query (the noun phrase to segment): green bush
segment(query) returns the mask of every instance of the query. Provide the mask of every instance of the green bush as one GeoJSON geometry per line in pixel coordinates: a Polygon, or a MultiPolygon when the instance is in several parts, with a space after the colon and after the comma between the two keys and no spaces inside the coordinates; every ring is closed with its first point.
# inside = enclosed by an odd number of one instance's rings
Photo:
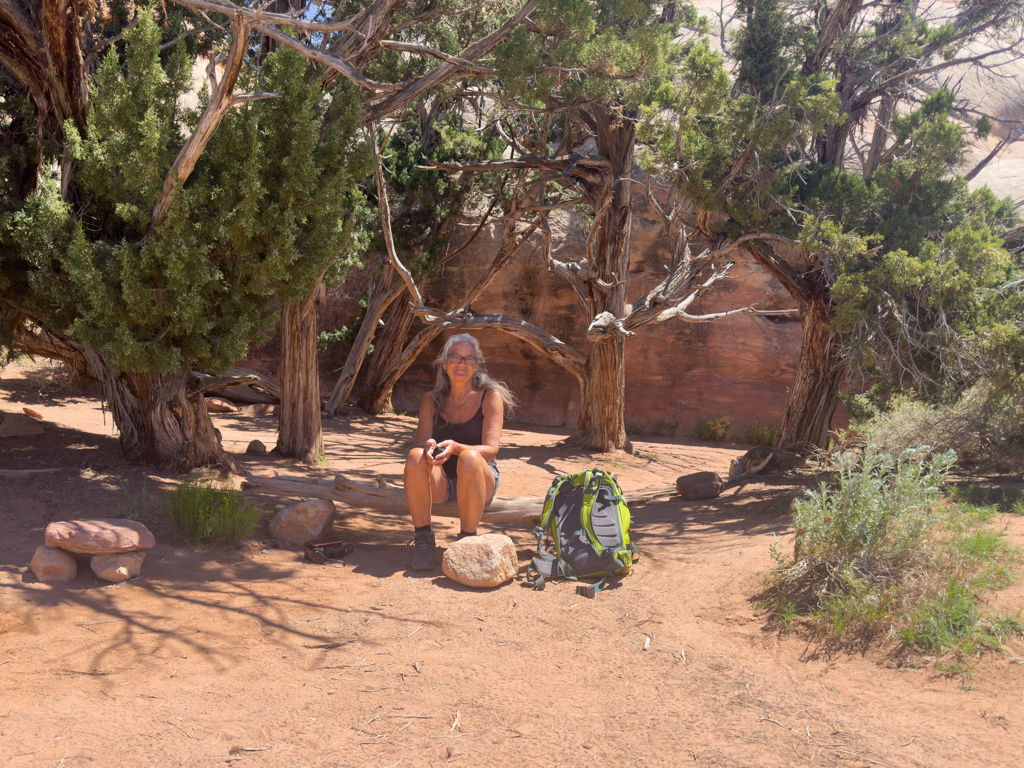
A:
{"type": "Polygon", "coordinates": [[[810,628],[831,640],[856,644],[876,635],[901,639],[908,653],[916,651],[950,652],[966,658],[982,649],[998,647],[998,638],[1019,625],[1019,619],[987,617],[977,595],[1013,580],[1009,567],[1017,558],[1016,552],[991,525],[996,509],[951,505],[942,498],[944,483],[957,457],[953,452],[934,453],[927,446],[909,450],[895,458],[870,445],[862,457],[849,453],[839,453],[837,481],[808,491],[794,502],[794,526],[798,533],[792,561],[775,544],[771,550],[777,566],[767,577],[767,596],[779,626],[787,627],[796,615],[810,618],[810,628]]]}
{"type": "Polygon", "coordinates": [[[750,426],[747,431],[745,439],[745,443],[757,446],[773,446],[778,432],[778,426],[764,423],[758,423],[750,426]]]}
{"type": "Polygon", "coordinates": [[[880,452],[897,455],[915,446],[928,445],[938,451],[955,450],[963,464],[974,464],[991,458],[994,450],[1003,447],[1013,451],[1015,444],[1024,434],[1021,425],[1024,420],[1024,406],[1011,398],[1001,398],[980,387],[968,391],[953,403],[933,405],[904,396],[895,398],[885,412],[877,412],[870,418],[854,422],[853,427],[863,438],[877,447],[880,452]]]}
{"type": "Polygon", "coordinates": [[[729,417],[721,417],[713,419],[706,419],[699,422],[696,428],[696,435],[698,439],[710,442],[722,442],[728,439],[731,432],[732,422],[729,417]]]}
{"type": "Polygon", "coordinates": [[[230,488],[217,488],[208,481],[189,479],[167,493],[166,512],[171,521],[176,540],[189,543],[226,544],[238,542],[251,534],[259,521],[261,513],[259,508],[249,504],[240,491],[230,488]]]}

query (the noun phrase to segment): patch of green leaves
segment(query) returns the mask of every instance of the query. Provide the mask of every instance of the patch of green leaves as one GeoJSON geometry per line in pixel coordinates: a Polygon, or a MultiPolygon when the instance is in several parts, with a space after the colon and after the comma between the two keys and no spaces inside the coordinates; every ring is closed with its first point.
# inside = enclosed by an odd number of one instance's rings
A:
{"type": "Polygon", "coordinates": [[[165,502],[165,511],[172,524],[176,541],[194,544],[224,545],[238,542],[251,535],[259,521],[261,513],[259,508],[250,504],[240,491],[232,488],[215,486],[212,482],[193,478],[182,483],[168,493],[165,502]]]}

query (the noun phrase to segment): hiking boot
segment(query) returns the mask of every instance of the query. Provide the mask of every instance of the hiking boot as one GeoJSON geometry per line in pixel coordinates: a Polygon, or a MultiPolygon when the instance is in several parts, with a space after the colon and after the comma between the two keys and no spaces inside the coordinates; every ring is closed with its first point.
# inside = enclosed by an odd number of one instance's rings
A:
{"type": "Polygon", "coordinates": [[[474,537],[478,534],[475,532],[471,533],[463,532],[465,531],[460,531],[456,538],[456,541],[462,540],[462,539],[470,537],[474,537]]]}
{"type": "Polygon", "coordinates": [[[415,548],[412,564],[412,570],[417,571],[427,571],[434,570],[436,566],[435,558],[436,546],[435,537],[432,531],[426,532],[416,532],[413,543],[415,548]]]}

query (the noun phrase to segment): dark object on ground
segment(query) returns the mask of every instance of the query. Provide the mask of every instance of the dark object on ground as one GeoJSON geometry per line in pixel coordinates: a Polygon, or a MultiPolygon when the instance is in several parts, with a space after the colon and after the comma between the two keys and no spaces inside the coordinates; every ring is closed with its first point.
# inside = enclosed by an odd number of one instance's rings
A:
{"type": "Polygon", "coordinates": [[[307,541],[304,547],[305,558],[309,561],[316,564],[338,563],[344,565],[343,558],[351,554],[354,550],[353,544],[330,537],[307,541]]]}
{"type": "Polygon", "coordinates": [[[265,444],[258,440],[252,440],[247,447],[246,453],[252,455],[266,455],[268,451],[265,444]]]}
{"type": "Polygon", "coordinates": [[[676,487],[679,494],[684,500],[712,499],[718,497],[725,486],[724,482],[715,472],[703,471],[679,477],[676,482],[676,487]]]}

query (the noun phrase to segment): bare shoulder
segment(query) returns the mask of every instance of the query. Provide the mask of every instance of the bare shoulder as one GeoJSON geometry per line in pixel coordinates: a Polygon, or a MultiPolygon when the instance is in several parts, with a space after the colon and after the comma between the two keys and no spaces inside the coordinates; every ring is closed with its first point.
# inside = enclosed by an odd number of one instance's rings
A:
{"type": "Polygon", "coordinates": [[[489,412],[494,411],[499,411],[503,410],[504,403],[500,392],[494,389],[489,389],[484,393],[483,403],[484,409],[489,412]]]}
{"type": "Polygon", "coordinates": [[[435,406],[432,392],[428,392],[421,398],[420,411],[420,415],[432,415],[434,411],[435,406]]]}

